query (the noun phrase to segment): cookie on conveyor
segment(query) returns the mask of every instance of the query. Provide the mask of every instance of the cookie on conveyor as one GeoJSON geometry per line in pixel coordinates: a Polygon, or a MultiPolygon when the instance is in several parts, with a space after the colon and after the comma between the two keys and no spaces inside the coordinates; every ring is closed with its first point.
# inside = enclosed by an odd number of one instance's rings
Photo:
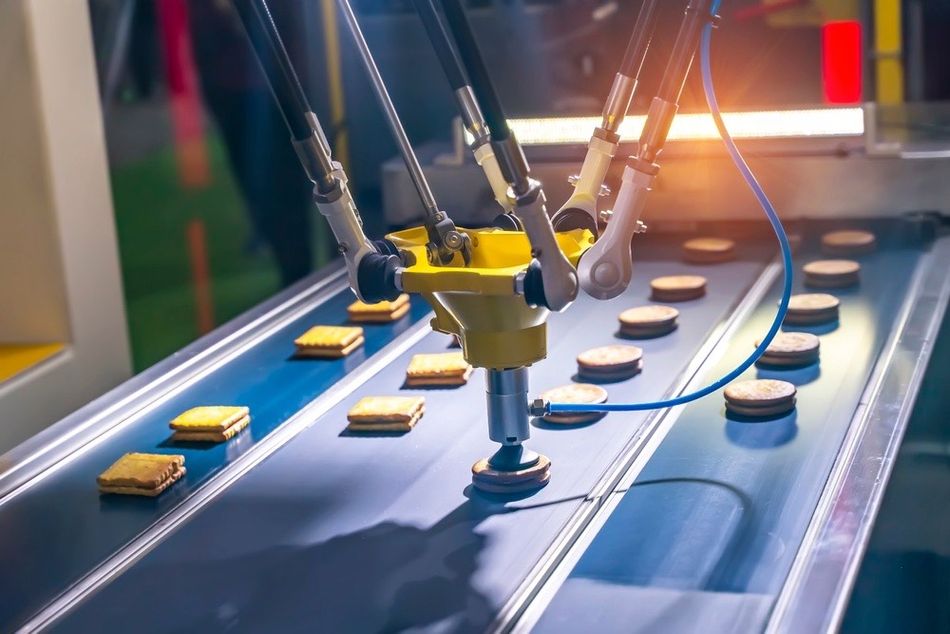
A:
{"type": "Polygon", "coordinates": [[[787,313],[784,320],[784,324],[793,325],[815,325],[833,322],[839,319],[839,300],[832,295],[822,293],[794,294],[790,299],[787,313]]]}
{"type": "Polygon", "coordinates": [[[412,357],[406,372],[405,386],[410,387],[455,387],[465,385],[472,374],[473,368],[465,359],[462,352],[449,352],[445,353],[417,354],[412,357]]]}
{"type": "Polygon", "coordinates": [[[543,455],[538,455],[537,461],[529,467],[511,471],[504,471],[493,468],[487,459],[481,459],[472,466],[472,483],[476,488],[489,493],[506,494],[515,494],[538,489],[546,485],[550,480],[551,460],[543,455]]]}
{"type": "Polygon", "coordinates": [[[842,259],[833,260],[820,260],[811,262],[802,267],[805,274],[805,285],[817,288],[846,288],[859,284],[860,265],[857,261],[842,259]]]}
{"type": "Polygon", "coordinates": [[[363,328],[359,327],[319,325],[311,328],[294,341],[296,348],[296,356],[336,359],[345,357],[363,345],[365,340],[363,328]]]}
{"type": "Polygon", "coordinates": [[[374,304],[368,304],[358,300],[349,305],[347,309],[349,320],[355,323],[383,323],[397,321],[408,313],[410,308],[410,298],[408,294],[402,293],[395,300],[389,301],[385,300],[374,304]]]}
{"type": "Polygon", "coordinates": [[[706,278],[694,275],[675,275],[655,278],[651,282],[651,300],[661,302],[677,302],[693,300],[703,297],[706,292],[706,278]]]}
{"type": "MultiPolygon", "coordinates": [[[[591,404],[602,404],[608,400],[608,394],[605,389],[597,385],[582,383],[575,383],[554,388],[541,393],[539,398],[552,403],[591,404]]],[[[543,419],[548,422],[562,425],[581,424],[596,421],[604,416],[605,412],[553,412],[544,414],[543,419]]]]}
{"type": "Polygon", "coordinates": [[[176,417],[168,424],[173,431],[172,441],[185,442],[207,442],[216,443],[225,442],[236,436],[250,424],[250,411],[248,407],[240,406],[200,406],[189,409],[176,417]]]}
{"type": "Polygon", "coordinates": [[[635,346],[620,344],[615,344],[595,348],[585,351],[577,356],[578,376],[583,379],[598,382],[623,380],[634,376],[642,370],[642,349],[635,346]]]}
{"type": "MultiPolygon", "coordinates": [[[[819,360],[820,340],[815,334],[800,332],[781,332],[775,336],[762,356],[758,359],[757,363],[765,366],[788,367],[799,367],[813,364],[819,360]]],[[[756,340],[755,347],[759,346],[761,342],[756,340]]]]}
{"type": "Polygon", "coordinates": [[[410,432],[423,416],[425,409],[425,397],[379,396],[362,397],[347,413],[348,426],[347,430],[354,432],[410,432]]]}
{"type": "Polygon", "coordinates": [[[876,238],[873,233],[861,230],[842,230],[827,233],[822,236],[822,249],[825,254],[836,256],[854,256],[873,252],[876,247],[876,238]]]}
{"type": "Polygon", "coordinates": [[[682,245],[682,251],[683,259],[687,262],[697,264],[710,264],[730,261],[735,258],[735,242],[731,239],[712,237],[701,237],[688,240],[682,245]]]}
{"type": "Polygon", "coordinates": [[[669,333],[676,329],[679,312],[676,308],[660,305],[646,305],[625,310],[618,317],[620,324],[620,334],[626,337],[635,338],[649,338],[661,336],[669,333]]]}
{"type": "Polygon", "coordinates": [[[785,381],[769,379],[759,379],[735,382],[725,388],[724,393],[726,408],[728,412],[748,417],[759,418],[774,417],[786,414],[792,411],[796,405],[796,389],[794,385],[785,381]]]}
{"type": "Polygon", "coordinates": [[[96,478],[100,493],[105,494],[132,495],[151,497],[157,497],[185,475],[186,471],[184,466],[185,458],[181,455],[152,454],[144,453],[126,453],[96,478]]]}

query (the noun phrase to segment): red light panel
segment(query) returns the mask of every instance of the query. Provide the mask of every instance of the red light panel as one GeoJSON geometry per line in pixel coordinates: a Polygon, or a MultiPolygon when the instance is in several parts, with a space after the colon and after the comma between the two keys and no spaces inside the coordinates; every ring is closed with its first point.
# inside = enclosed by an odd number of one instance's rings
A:
{"type": "Polygon", "coordinates": [[[852,104],[860,102],[862,93],[861,25],[857,20],[830,22],[822,26],[822,76],[824,96],[827,103],[836,104],[852,104]]]}

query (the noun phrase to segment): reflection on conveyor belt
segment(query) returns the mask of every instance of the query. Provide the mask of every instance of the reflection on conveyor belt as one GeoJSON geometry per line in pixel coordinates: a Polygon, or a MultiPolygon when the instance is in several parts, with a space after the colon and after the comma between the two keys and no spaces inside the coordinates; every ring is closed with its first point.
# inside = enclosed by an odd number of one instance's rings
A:
{"type": "Polygon", "coordinates": [[[240,349],[246,342],[238,339],[219,354],[227,361],[212,361],[210,369],[198,370],[179,388],[160,394],[148,394],[113,416],[129,419],[53,466],[0,502],[0,525],[5,535],[19,534],[20,538],[0,540],[0,561],[5,561],[5,576],[19,580],[0,603],[0,625],[21,622],[114,553],[185,502],[204,485],[214,480],[224,469],[270,435],[301,408],[362,365],[370,357],[430,312],[423,302],[415,301],[410,314],[397,323],[368,327],[365,347],[344,360],[314,361],[293,360],[293,338],[315,323],[343,323],[353,294],[337,280],[302,306],[295,305],[246,335],[250,339],[265,334],[261,341],[230,359],[230,349],[240,349]],[[100,498],[94,486],[97,475],[127,451],[185,454],[188,474],[160,497],[152,499],[100,498]],[[171,443],[168,422],[189,407],[210,402],[241,403],[250,406],[255,424],[233,442],[210,446],[183,446],[171,443]]]}
{"type": "MultiPolygon", "coordinates": [[[[308,604],[269,612],[271,618],[337,622],[354,599],[346,581],[319,588],[310,585],[325,579],[348,579],[366,569],[364,553],[357,547],[326,554],[319,572],[273,561],[273,556],[308,558],[323,545],[356,542],[385,534],[389,557],[406,558],[407,566],[387,571],[384,584],[363,577],[360,599],[365,609],[349,617],[348,628],[372,630],[386,625],[378,620],[381,613],[425,615],[463,631],[490,621],[573,516],[622,447],[636,435],[646,413],[612,414],[596,424],[580,428],[532,427],[532,445],[556,462],[552,483],[528,500],[518,502],[472,491],[468,466],[492,446],[485,433],[483,376],[480,370],[464,388],[426,391],[427,415],[410,433],[400,437],[356,437],[344,433],[347,410],[363,395],[417,392],[402,389],[407,364],[412,354],[447,350],[447,336],[432,333],[407,350],[340,403],[328,410],[269,460],[258,465],[129,570],[119,583],[109,584],[61,622],[68,629],[102,626],[103,605],[123,605],[139,619],[172,630],[215,619],[216,605],[192,602],[193,611],[163,609],[190,596],[201,596],[214,581],[202,578],[200,570],[238,559],[253,567],[230,583],[234,618],[267,613],[272,592],[256,580],[280,578],[283,588],[310,588],[308,604]],[[407,606],[405,612],[393,602],[401,587],[403,594],[428,585],[445,585],[445,604],[467,597],[465,611],[452,613],[439,603],[407,606]],[[179,583],[142,594],[129,579],[144,579],[175,566],[195,563],[195,577],[178,575],[179,583]],[[446,552],[431,560],[423,535],[445,545],[446,552]],[[474,560],[477,566],[468,582],[464,579],[474,560]],[[524,507],[513,514],[506,503],[524,507]]],[[[768,253],[764,250],[747,252],[737,261],[717,266],[707,299],[682,305],[681,328],[667,337],[642,342],[647,366],[641,375],[606,387],[617,398],[655,398],[665,394],[707,339],[761,274],[768,253]]],[[[649,279],[670,270],[671,264],[655,257],[671,248],[657,240],[639,267],[640,278],[627,294],[606,304],[580,300],[569,315],[552,318],[548,359],[532,367],[532,394],[563,383],[575,372],[577,350],[612,341],[621,309],[647,302],[649,279]]],[[[122,616],[110,617],[109,626],[120,627],[122,616]]],[[[695,270],[677,263],[676,269],[695,270]]]]}
{"type": "MultiPolygon", "coordinates": [[[[918,248],[902,244],[897,236],[889,235],[881,252],[862,258],[863,275],[860,287],[833,290],[840,301],[840,322],[813,326],[793,326],[785,329],[809,332],[821,336],[821,363],[793,370],[750,369],[743,378],[776,379],[793,383],[798,391],[798,408],[786,416],[759,423],[740,422],[727,416],[721,398],[708,398],[687,406],[641,473],[631,472],[604,512],[605,521],[559,588],[548,590],[535,631],[630,630],[684,631],[701,622],[705,632],[761,631],[788,572],[881,349],[890,335],[920,257],[918,248]]],[[[714,377],[739,361],[772,318],[776,297],[775,289],[737,334],[733,346],[706,378],[714,377]]],[[[805,243],[798,264],[818,257],[815,243],[805,243]]]]}

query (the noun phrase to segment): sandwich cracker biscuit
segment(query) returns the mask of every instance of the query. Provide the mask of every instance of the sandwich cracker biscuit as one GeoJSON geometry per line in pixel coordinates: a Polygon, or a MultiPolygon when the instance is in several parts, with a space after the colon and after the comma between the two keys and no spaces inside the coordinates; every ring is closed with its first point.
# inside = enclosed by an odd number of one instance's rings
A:
{"type": "Polygon", "coordinates": [[[357,323],[382,323],[396,321],[408,313],[410,308],[409,295],[404,293],[391,301],[386,300],[373,304],[368,304],[358,300],[348,306],[347,310],[349,321],[357,323]]]}
{"type": "Polygon", "coordinates": [[[223,431],[238,423],[243,419],[249,417],[249,408],[242,406],[198,406],[190,409],[177,416],[168,424],[172,429],[178,431],[223,431]]]}
{"type": "Polygon", "coordinates": [[[385,397],[372,396],[360,399],[349,411],[347,415],[349,431],[410,431],[423,416],[425,401],[424,397],[389,396],[385,397]]]}
{"type": "Polygon", "coordinates": [[[106,494],[112,493],[116,494],[139,495],[153,497],[158,495],[183,476],[185,472],[183,455],[175,455],[136,453],[127,453],[96,478],[100,492],[106,494]]]}
{"type": "Polygon", "coordinates": [[[465,360],[462,352],[448,352],[446,353],[416,354],[412,358],[406,372],[406,387],[459,386],[466,384],[472,373],[473,367],[465,360]]]}
{"type": "Polygon", "coordinates": [[[297,351],[296,356],[326,358],[343,358],[364,344],[364,330],[360,327],[318,325],[310,329],[294,341],[297,351]]]}

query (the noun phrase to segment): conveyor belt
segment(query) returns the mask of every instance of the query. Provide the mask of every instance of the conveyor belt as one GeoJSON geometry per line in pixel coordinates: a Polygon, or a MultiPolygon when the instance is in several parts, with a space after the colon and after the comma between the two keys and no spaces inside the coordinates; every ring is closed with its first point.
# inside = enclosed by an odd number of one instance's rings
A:
{"type": "MultiPolygon", "coordinates": [[[[309,629],[366,631],[414,626],[468,630],[484,629],[538,559],[543,555],[623,446],[636,433],[647,414],[612,415],[597,424],[578,429],[534,427],[530,446],[553,458],[553,482],[538,494],[514,503],[470,491],[470,464],[493,449],[487,437],[481,372],[463,389],[426,391],[427,414],[414,431],[402,437],[355,437],[343,432],[346,409],[361,395],[398,393],[411,353],[446,349],[447,337],[430,333],[319,418],[275,454],[241,478],[112,583],[88,599],[57,624],[64,631],[124,629],[197,630],[236,628],[244,631],[309,629]]],[[[614,400],[660,397],[670,389],[709,337],[730,314],[762,272],[767,248],[758,248],[739,261],[701,270],[710,277],[708,298],[681,305],[681,328],[669,337],[643,342],[646,368],[640,377],[608,386],[614,400]]],[[[584,347],[612,342],[620,309],[647,301],[649,279],[657,275],[701,269],[659,259],[677,250],[657,239],[638,266],[636,283],[625,296],[604,304],[583,298],[568,313],[551,319],[549,358],[531,370],[534,392],[569,381],[576,368],[573,357],[584,347]]],[[[93,502],[101,514],[110,502],[93,502]]]]}
{"type": "MultiPolygon", "coordinates": [[[[346,322],[345,307],[355,299],[338,274],[316,297],[246,336],[262,336],[261,340],[235,357],[216,364],[212,371],[192,379],[175,393],[148,405],[143,411],[123,413],[129,417],[103,439],[94,442],[30,482],[0,498],[0,561],[2,565],[0,596],[0,630],[9,632],[10,626],[23,621],[106,558],[165,515],[315,397],[322,393],[430,311],[422,300],[414,300],[411,314],[396,324],[367,327],[365,348],[344,360],[292,360],[294,337],[310,326],[320,323],[336,324],[346,322]],[[126,451],[148,451],[185,454],[188,472],[184,480],[158,499],[122,498],[100,499],[94,485],[96,475],[126,451]],[[168,421],[181,411],[197,404],[245,404],[253,410],[251,429],[230,443],[210,446],[169,444],[168,421]]],[[[245,341],[244,337],[230,346],[238,350],[245,341]]]]}
{"type": "MultiPolygon", "coordinates": [[[[799,390],[797,410],[783,418],[763,423],[736,422],[726,417],[721,395],[689,404],[643,471],[607,504],[615,507],[559,589],[547,588],[546,609],[533,631],[718,632],[762,631],[791,566],[875,364],[892,331],[919,260],[919,250],[885,238],[885,246],[873,255],[862,257],[862,282],[859,288],[832,292],[841,299],[840,325],[820,328],[789,327],[821,335],[821,365],[790,371],[751,369],[743,378],[778,378],[795,383],[799,390]]],[[[740,332],[733,346],[705,379],[717,378],[740,361],[771,321],[779,289],[774,289],[740,332]]],[[[814,244],[797,257],[799,264],[817,256],[814,244]]],[[[796,292],[806,291],[798,279],[796,292]]]]}

